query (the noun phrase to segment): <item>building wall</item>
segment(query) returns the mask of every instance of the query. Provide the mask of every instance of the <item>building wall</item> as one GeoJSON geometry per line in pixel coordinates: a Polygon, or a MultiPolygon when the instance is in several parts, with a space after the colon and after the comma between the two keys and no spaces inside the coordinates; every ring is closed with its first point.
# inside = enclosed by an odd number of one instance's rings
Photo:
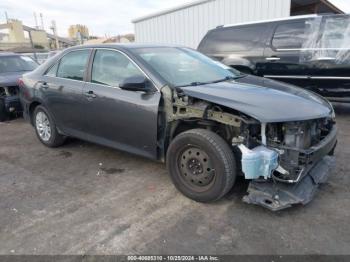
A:
{"type": "Polygon", "coordinates": [[[30,32],[31,34],[32,40],[34,45],[39,45],[47,49],[49,48],[49,43],[46,32],[41,30],[34,30],[30,32]]]}
{"type": "Polygon", "coordinates": [[[69,37],[72,38],[77,38],[77,33],[80,32],[81,36],[84,38],[88,38],[89,36],[89,30],[87,26],[78,24],[76,25],[71,25],[68,30],[69,37]]]}
{"type": "Polygon", "coordinates": [[[10,20],[9,23],[10,27],[9,28],[9,34],[8,41],[12,43],[21,43],[25,42],[25,36],[24,34],[22,22],[18,20],[10,20]]]}
{"type": "Polygon", "coordinates": [[[290,16],[290,10],[291,0],[207,0],[200,4],[188,7],[178,10],[139,21],[137,19],[134,23],[135,27],[135,42],[144,43],[164,43],[182,45],[188,46],[196,49],[200,41],[207,32],[209,30],[224,24],[232,24],[244,22],[277,18],[286,17],[290,16]]]}

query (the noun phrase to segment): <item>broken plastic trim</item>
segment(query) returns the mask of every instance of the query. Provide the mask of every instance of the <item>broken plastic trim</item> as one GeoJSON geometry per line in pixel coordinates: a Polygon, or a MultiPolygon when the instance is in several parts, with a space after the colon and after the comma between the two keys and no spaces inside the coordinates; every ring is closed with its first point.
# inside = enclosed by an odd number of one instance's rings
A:
{"type": "Polygon", "coordinates": [[[312,200],[319,186],[327,181],[335,164],[335,158],[332,156],[325,156],[322,160],[317,163],[311,170],[299,183],[293,184],[288,184],[270,181],[262,183],[255,181],[250,182],[248,189],[248,195],[244,196],[243,199],[244,203],[259,205],[274,211],[276,211],[288,208],[296,204],[306,205],[312,200]]]}

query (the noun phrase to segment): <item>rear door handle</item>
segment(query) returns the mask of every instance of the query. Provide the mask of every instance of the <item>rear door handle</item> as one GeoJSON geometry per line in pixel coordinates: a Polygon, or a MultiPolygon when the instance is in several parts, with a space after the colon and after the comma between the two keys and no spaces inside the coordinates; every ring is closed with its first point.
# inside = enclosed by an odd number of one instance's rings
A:
{"type": "Polygon", "coordinates": [[[85,96],[89,98],[95,98],[98,96],[92,91],[87,91],[86,93],[85,91],[85,96]]]}
{"type": "Polygon", "coordinates": [[[270,57],[264,58],[268,61],[278,61],[281,59],[279,57],[271,56],[273,57],[270,57]]]}
{"type": "Polygon", "coordinates": [[[334,57],[317,57],[316,60],[321,61],[332,61],[337,59],[334,57]]]}
{"type": "Polygon", "coordinates": [[[46,82],[42,82],[40,85],[41,88],[48,89],[49,87],[48,83],[46,82]]]}

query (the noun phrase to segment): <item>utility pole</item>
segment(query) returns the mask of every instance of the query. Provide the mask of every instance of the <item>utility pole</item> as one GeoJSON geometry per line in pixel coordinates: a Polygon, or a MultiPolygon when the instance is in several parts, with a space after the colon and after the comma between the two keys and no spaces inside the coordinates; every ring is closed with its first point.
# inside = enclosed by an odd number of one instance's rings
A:
{"type": "Polygon", "coordinates": [[[5,11],[5,16],[6,22],[7,24],[9,20],[8,16],[7,11],[5,11]]]}
{"type": "Polygon", "coordinates": [[[34,13],[35,27],[37,29],[39,29],[37,17],[36,13],[34,11],[33,15],[34,13]]]}
{"type": "Polygon", "coordinates": [[[59,49],[59,42],[57,33],[57,29],[55,20],[52,20],[50,29],[52,30],[55,37],[56,47],[56,49],[59,49]]]}
{"type": "Polygon", "coordinates": [[[31,35],[32,31],[30,30],[29,29],[28,33],[31,46],[34,53],[33,52],[34,56],[34,58],[37,62],[37,55],[35,50],[34,52],[35,49],[34,44],[32,38],[32,33],[31,35]]]}
{"type": "Polygon", "coordinates": [[[41,29],[44,30],[45,30],[44,27],[43,15],[44,14],[40,13],[41,25],[41,29]]]}

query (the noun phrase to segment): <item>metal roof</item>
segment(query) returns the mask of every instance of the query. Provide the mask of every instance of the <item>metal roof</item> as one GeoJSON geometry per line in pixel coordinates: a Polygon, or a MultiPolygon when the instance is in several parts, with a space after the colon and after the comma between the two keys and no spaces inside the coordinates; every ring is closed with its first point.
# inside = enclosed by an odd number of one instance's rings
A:
{"type": "Polygon", "coordinates": [[[148,15],[134,19],[133,21],[132,19],[132,23],[136,23],[145,20],[155,17],[163,15],[177,11],[185,9],[190,7],[200,5],[208,2],[217,1],[215,0],[198,0],[196,1],[178,6],[160,11],[152,13],[148,15]]]}
{"type": "MultiPolygon", "coordinates": [[[[178,6],[160,11],[144,16],[132,20],[132,23],[136,23],[149,19],[163,15],[171,13],[191,7],[203,4],[214,1],[217,1],[215,0],[198,0],[193,2],[178,6]]],[[[312,3],[318,2],[322,3],[333,10],[339,13],[345,13],[327,0],[291,0],[291,3],[294,4],[302,6],[308,5],[312,3]]]]}
{"type": "Polygon", "coordinates": [[[344,12],[328,0],[291,0],[291,10],[292,12],[294,8],[298,8],[301,9],[309,7],[313,5],[318,5],[318,13],[327,13],[344,14],[344,12]]]}

